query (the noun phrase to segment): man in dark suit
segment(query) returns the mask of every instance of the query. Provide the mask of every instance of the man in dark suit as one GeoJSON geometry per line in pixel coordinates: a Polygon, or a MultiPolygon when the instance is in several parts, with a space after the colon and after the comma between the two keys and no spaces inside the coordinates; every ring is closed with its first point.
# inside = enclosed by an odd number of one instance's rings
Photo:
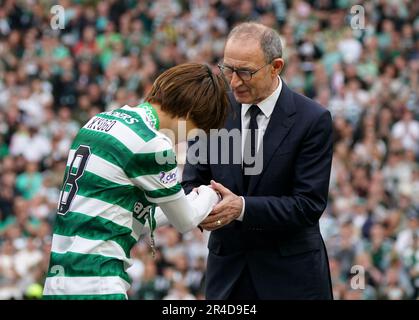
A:
{"type": "MultiPolygon", "coordinates": [[[[237,142],[230,139],[225,145],[200,139],[195,142],[206,146],[208,159],[192,165],[194,155],[189,152],[183,175],[183,186],[187,192],[200,185],[210,183],[221,195],[223,199],[201,225],[204,229],[212,231],[208,243],[209,252],[206,279],[206,299],[332,299],[332,294],[327,254],[319,228],[319,218],[325,209],[327,201],[332,155],[332,123],[330,113],[317,103],[289,89],[279,76],[284,64],[280,39],[278,33],[272,29],[256,23],[244,23],[235,27],[228,36],[225,48],[223,63],[219,66],[233,90],[230,100],[233,111],[225,126],[228,132],[240,130],[241,154],[243,161],[234,161],[237,142]],[[220,160],[229,153],[228,164],[220,160]],[[216,144],[217,150],[211,149],[216,144]]],[[[219,135],[212,135],[211,139],[221,140],[219,135]]]]}

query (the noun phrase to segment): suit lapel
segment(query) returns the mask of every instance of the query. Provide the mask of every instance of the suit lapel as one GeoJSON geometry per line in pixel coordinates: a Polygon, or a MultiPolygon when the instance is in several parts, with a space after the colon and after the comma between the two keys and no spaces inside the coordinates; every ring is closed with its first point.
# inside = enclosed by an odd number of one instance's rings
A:
{"type": "Polygon", "coordinates": [[[263,152],[258,152],[258,161],[263,161],[263,167],[261,173],[250,178],[249,185],[248,194],[251,194],[260,180],[267,170],[267,168],[272,157],[282,143],[295,121],[295,112],[296,112],[291,90],[286,85],[282,79],[282,89],[272,114],[263,138],[263,150],[258,149],[263,152]],[[263,159],[259,158],[263,155],[263,159]]]}

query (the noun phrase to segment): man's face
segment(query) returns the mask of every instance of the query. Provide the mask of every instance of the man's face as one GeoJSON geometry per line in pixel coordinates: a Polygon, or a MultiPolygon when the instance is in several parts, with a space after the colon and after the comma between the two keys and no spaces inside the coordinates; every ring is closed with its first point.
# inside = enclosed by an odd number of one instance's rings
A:
{"type": "Polygon", "coordinates": [[[255,71],[261,68],[259,71],[252,75],[252,79],[245,81],[241,79],[235,71],[230,78],[227,78],[233,92],[235,98],[238,102],[248,104],[256,104],[268,97],[276,88],[278,82],[277,75],[280,70],[274,68],[272,64],[267,64],[262,50],[257,40],[245,40],[232,38],[226,44],[224,52],[224,58],[223,65],[229,67],[242,70],[255,71]]]}

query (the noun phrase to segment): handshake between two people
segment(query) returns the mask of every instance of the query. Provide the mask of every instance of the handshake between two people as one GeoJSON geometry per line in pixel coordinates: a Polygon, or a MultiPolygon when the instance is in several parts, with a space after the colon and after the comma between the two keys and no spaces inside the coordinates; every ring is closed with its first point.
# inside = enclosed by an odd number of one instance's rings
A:
{"type": "MultiPolygon", "coordinates": [[[[230,223],[238,218],[241,214],[243,206],[243,201],[241,197],[235,194],[221,184],[211,180],[210,188],[219,195],[220,201],[214,205],[208,216],[199,224],[200,227],[208,231],[212,231],[220,228],[230,223]]],[[[192,191],[195,191],[199,188],[196,188],[192,191]]]]}
{"type": "MultiPolygon", "coordinates": [[[[242,197],[236,195],[223,185],[212,180],[210,186],[202,185],[194,189],[187,195],[183,195],[177,199],[161,203],[156,208],[154,216],[157,228],[169,224],[175,227],[179,232],[184,233],[193,230],[199,226],[203,229],[210,231],[223,227],[239,217],[242,211],[243,205],[242,197]]],[[[150,232],[149,227],[146,223],[140,234],[146,234],[150,232]]]]}

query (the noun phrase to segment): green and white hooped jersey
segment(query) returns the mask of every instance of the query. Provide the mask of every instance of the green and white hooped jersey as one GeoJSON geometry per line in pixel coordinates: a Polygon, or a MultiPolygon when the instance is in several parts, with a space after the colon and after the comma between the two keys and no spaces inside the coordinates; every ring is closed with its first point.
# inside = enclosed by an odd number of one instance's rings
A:
{"type": "Polygon", "coordinates": [[[113,111],[100,113],[91,119],[79,132],[72,144],[68,159],[54,228],[49,268],[44,288],[44,299],[126,299],[126,293],[130,286],[130,280],[125,270],[131,265],[130,250],[138,240],[144,224],[153,221],[154,208],[156,204],[177,199],[185,194],[177,180],[177,166],[172,144],[169,138],[158,132],[158,117],[151,105],[145,103],[133,108],[126,106],[113,111]]]}

